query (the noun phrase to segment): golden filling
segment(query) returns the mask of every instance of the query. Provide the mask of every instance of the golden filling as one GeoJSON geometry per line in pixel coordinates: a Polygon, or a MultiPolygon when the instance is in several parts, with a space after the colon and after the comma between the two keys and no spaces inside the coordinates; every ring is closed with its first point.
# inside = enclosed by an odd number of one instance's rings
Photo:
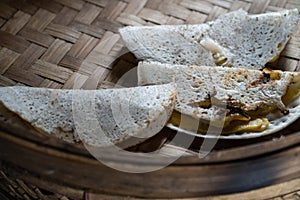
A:
{"type": "MultiPolygon", "coordinates": [[[[174,111],[170,119],[170,123],[181,128],[191,131],[202,133],[206,133],[210,126],[216,127],[223,128],[222,134],[229,134],[249,132],[261,132],[267,129],[269,125],[269,121],[264,117],[268,114],[272,112],[278,108],[274,105],[275,106],[264,107],[266,108],[253,111],[247,111],[242,110],[238,107],[227,107],[227,111],[225,119],[219,121],[209,122],[205,120],[200,120],[196,119],[191,116],[184,115],[176,111],[174,111]]],[[[300,88],[290,86],[285,94],[282,98],[283,104],[287,105],[293,101],[296,97],[300,95],[300,88]]],[[[280,74],[275,70],[263,69],[264,73],[268,74],[268,79],[273,80],[280,80],[280,74]]],[[[206,99],[204,103],[200,102],[198,106],[204,108],[209,108],[211,102],[206,99]]]]}
{"type": "Polygon", "coordinates": [[[217,122],[217,121],[209,123],[209,122],[202,120],[197,120],[190,116],[185,115],[178,113],[180,112],[175,111],[172,115],[170,121],[172,124],[183,129],[200,133],[207,133],[209,127],[216,128],[221,127],[221,129],[223,124],[225,126],[224,127],[222,131],[222,135],[226,135],[230,134],[248,132],[259,132],[263,131],[267,129],[269,124],[268,120],[265,118],[258,118],[245,121],[238,120],[237,117],[234,117],[234,121],[231,117],[226,117],[224,121],[217,122]]]}

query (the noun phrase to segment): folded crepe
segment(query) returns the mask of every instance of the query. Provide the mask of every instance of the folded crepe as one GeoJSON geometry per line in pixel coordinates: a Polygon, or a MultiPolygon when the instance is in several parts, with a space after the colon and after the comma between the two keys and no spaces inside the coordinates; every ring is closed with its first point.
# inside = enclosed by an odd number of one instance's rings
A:
{"type": "MultiPolygon", "coordinates": [[[[162,84],[169,83],[175,80],[178,92],[174,113],[170,123],[179,127],[180,121],[180,113],[193,120],[197,120],[202,124],[194,130],[205,134],[211,122],[216,126],[224,126],[223,134],[228,134],[250,132],[260,132],[267,131],[269,133],[284,127],[297,119],[300,115],[300,72],[285,72],[277,70],[264,69],[263,71],[243,68],[224,68],[218,67],[214,68],[203,66],[189,66],[142,62],[138,65],[138,78],[139,85],[162,84]],[[285,119],[283,123],[275,126],[269,123],[275,123],[273,117],[268,118],[268,113],[276,113],[277,120],[285,119]]],[[[186,125],[185,129],[191,128],[186,125]]]]}
{"type": "Polygon", "coordinates": [[[172,25],[150,26],[131,26],[120,29],[120,33],[128,49],[135,54],[138,59],[146,61],[154,61],[171,64],[210,66],[218,66],[237,67],[253,69],[262,69],[266,63],[275,60],[284,48],[295,29],[299,18],[299,14],[297,9],[279,11],[264,14],[250,15],[245,11],[241,10],[236,11],[223,15],[216,20],[205,24],[191,25],[172,25]]]}
{"type": "Polygon", "coordinates": [[[74,143],[81,141],[86,144],[92,146],[103,147],[117,144],[122,147],[128,147],[139,143],[147,139],[157,133],[164,127],[172,112],[175,102],[176,89],[173,83],[165,85],[101,90],[59,90],[42,88],[22,87],[4,87],[0,88],[0,102],[1,106],[20,116],[24,120],[30,124],[40,132],[45,133],[52,134],[68,142],[74,143]]]}

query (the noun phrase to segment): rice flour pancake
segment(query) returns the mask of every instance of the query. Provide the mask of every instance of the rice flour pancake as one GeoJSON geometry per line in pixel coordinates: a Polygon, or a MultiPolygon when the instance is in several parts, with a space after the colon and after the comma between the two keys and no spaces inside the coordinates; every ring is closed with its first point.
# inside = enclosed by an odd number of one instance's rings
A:
{"type": "Polygon", "coordinates": [[[119,144],[123,147],[135,145],[149,138],[161,130],[165,125],[170,116],[174,106],[176,91],[174,84],[167,84],[165,85],[116,89],[96,90],[61,90],[42,88],[23,87],[19,86],[11,87],[4,87],[0,88],[0,103],[4,105],[9,110],[17,114],[24,120],[43,133],[53,134],[62,139],[69,142],[77,142],[82,141],[86,144],[99,147],[109,146],[115,144],[119,144]]]}
{"type": "Polygon", "coordinates": [[[139,60],[150,61],[172,64],[210,66],[216,66],[237,67],[253,69],[262,69],[266,63],[275,60],[286,45],[296,28],[299,17],[298,9],[279,11],[264,14],[250,15],[245,11],[241,10],[231,12],[220,17],[216,20],[205,24],[187,25],[169,25],[147,26],[131,26],[120,29],[120,33],[127,47],[139,60]]]}

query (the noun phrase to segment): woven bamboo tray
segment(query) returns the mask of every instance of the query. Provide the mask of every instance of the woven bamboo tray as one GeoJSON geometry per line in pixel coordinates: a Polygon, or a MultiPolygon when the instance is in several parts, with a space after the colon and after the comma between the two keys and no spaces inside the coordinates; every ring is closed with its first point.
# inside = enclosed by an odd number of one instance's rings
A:
{"type": "MultiPolygon", "coordinates": [[[[232,199],[300,199],[300,119],[286,129],[270,136],[254,139],[234,141],[226,140],[219,140],[212,153],[204,159],[200,159],[191,151],[171,165],[161,170],[145,174],[128,174],[111,169],[98,162],[82,147],[68,144],[20,127],[0,127],[0,199],[116,199],[141,198],[177,198],[232,199]]],[[[300,8],[300,0],[130,0],[0,0],[0,86],[22,85],[63,89],[81,88],[86,89],[95,89],[116,87],[115,83],[122,84],[119,80],[127,72],[136,66],[138,60],[125,48],[117,29],[128,25],[189,24],[201,23],[212,20],[224,13],[241,8],[251,13],[260,13],[280,10],[284,8],[300,8]]],[[[298,30],[276,63],[271,65],[291,71],[300,71],[300,25],[298,30]]],[[[175,133],[165,128],[161,133],[142,144],[129,150],[133,151],[150,151],[164,145],[175,133]]],[[[131,163],[117,156],[107,155],[107,158],[119,165],[131,163]]],[[[183,151],[175,146],[168,146],[168,154],[183,151]]],[[[196,139],[190,147],[195,150],[202,139],[196,139]]],[[[148,161],[144,159],[140,163],[146,166],[148,161]]]]}

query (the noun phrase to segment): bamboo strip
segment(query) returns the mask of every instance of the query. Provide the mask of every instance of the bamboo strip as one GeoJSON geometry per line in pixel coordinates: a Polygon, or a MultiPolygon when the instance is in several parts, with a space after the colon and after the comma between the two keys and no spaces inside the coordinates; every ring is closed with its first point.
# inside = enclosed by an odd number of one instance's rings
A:
{"type": "Polygon", "coordinates": [[[37,0],[29,0],[27,1],[34,5],[40,8],[42,8],[49,11],[53,13],[57,13],[61,11],[60,10],[64,7],[62,5],[53,1],[37,0]]]}
{"type": "Polygon", "coordinates": [[[16,11],[17,10],[11,7],[6,4],[1,3],[0,6],[0,17],[4,18],[5,19],[10,19],[16,11]]]}
{"type": "Polygon", "coordinates": [[[9,33],[2,31],[0,31],[0,46],[7,47],[7,48],[17,52],[18,53],[22,53],[30,46],[30,42],[29,42],[22,37],[18,36],[15,36],[9,33]]]}
{"type": "Polygon", "coordinates": [[[27,27],[38,30],[39,31],[43,31],[51,22],[55,17],[55,14],[52,13],[48,11],[43,9],[39,9],[31,18],[27,26],[27,27]]]}
{"type": "Polygon", "coordinates": [[[45,31],[45,33],[47,33],[50,35],[65,41],[73,43],[76,43],[81,34],[80,32],[76,31],[69,27],[57,24],[53,24],[53,23],[49,25],[45,31]]]}
{"type": "Polygon", "coordinates": [[[51,63],[58,64],[63,58],[71,48],[72,45],[71,44],[66,42],[62,40],[56,39],[43,55],[41,58],[41,59],[51,63]]]}
{"type": "Polygon", "coordinates": [[[18,58],[14,63],[11,68],[18,69],[22,69],[29,70],[34,62],[41,56],[45,53],[46,49],[38,45],[32,43],[26,50],[23,54],[18,57],[18,58]]]}
{"type": "Polygon", "coordinates": [[[63,9],[58,13],[53,21],[53,23],[62,25],[66,26],[70,24],[74,19],[78,12],[78,11],[75,10],[69,7],[63,7],[63,9]]]}
{"type": "Polygon", "coordinates": [[[69,56],[73,56],[74,57],[83,59],[87,57],[90,52],[94,49],[97,44],[98,42],[99,44],[99,39],[97,39],[86,34],[82,34],[80,38],[77,41],[72,47],[68,53],[67,55],[69,56]]]}
{"type": "Polygon", "coordinates": [[[55,0],[56,2],[66,6],[72,8],[76,10],[81,10],[84,4],[84,1],[82,0],[55,0]]]}
{"type": "Polygon", "coordinates": [[[65,83],[71,76],[73,72],[70,70],[66,68],[61,67],[48,62],[42,60],[38,60],[35,64],[32,65],[32,72],[43,77],[45,77],[51,80],[53,80],[61,83],[65,83]]]}
{"type": "Polygon", "coordinates": [[[103,9],[92,4],[86,3],[80,11],[76,17],[75,20],[84,24],[91,24],[101,12],[102,10],[103,9]]]}
{"type": "Polygon", "coordinates": [[[22,29],[29,20],[31,16],[30,15],[25,13],[21,11],[17,11],[14,16],[9,20],[8,21],[4,26],[2,26],[1,30],[12,34],[15,35],[22,29]]]}
{"type": "Polygon", "coordinates": [[[11,50],[4,47],[0,51],[0,74],[1,74],[5,73],[8,68],[14,63],[19,56],[20,54],[17,53],[11,50]]]}
{"type": "Polygon", "coordinates": [[[53,43],[55,39],[51,36],[47,34],[41,32],[31,28],[25,27],[20,31],[19,35],[25,39],[31,42],[47,48],[53,43]]]}

